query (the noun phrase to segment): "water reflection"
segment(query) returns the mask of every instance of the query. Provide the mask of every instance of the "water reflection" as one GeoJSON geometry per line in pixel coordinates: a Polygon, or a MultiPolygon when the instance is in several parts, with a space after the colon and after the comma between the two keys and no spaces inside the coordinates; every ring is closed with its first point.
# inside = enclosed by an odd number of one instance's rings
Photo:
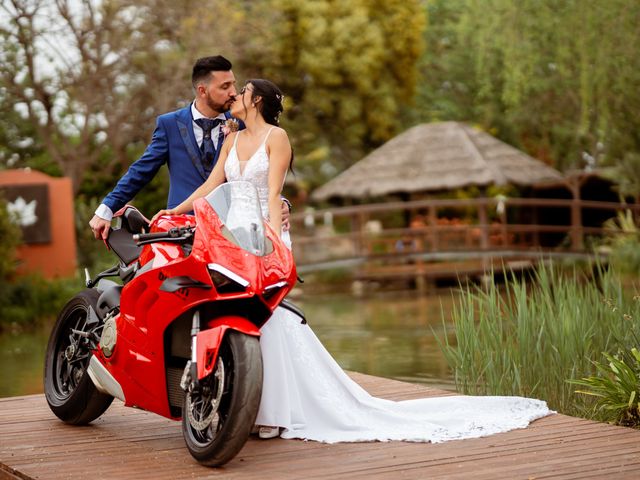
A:
{"type": "Polygon", "coordinates": [[[17,334],[8,332],[0,335],[0,363],[1,367],[0,380],[0,397],[24,395],[43,392],[42,380],[44,365],[44,354],[50,331],[50,326],[46,326],[34,332],[17,334]]]}
{"type": "MultiPolygon", "coordinates": [[[[414,291],[365,299],[357,299],[347,295],[304,296],[293,301],[303,308],[311,326],[325,346],[343,368],[384,377],[429,384],[439,388],[454,389],[450,374],[431,329],[441,336],[443,329],[442,318],[449,319],[453,299],[447,292],[440,296],[418,296],[414,291]]],[[[49,325],[35,332],[16,334],[7,333],[0,336],[0,363],[2,370],[0,377],[0,397],[41,393],[44,353],[50,329],[49,325]]]]}
{"type": "MultiPolygon", "coordinates": [[[[454,390],[454,384],[433,332],[440,337],[443,331],[442,317],[448,320],[453,302],[451,295],[433,296],[418,296],[414,291],[389,297],[362,299],[355,299],[351,296],[307,297],[298,301],[305,312],[310,324],[324,345],[343,368],[384,377],[429,384],[441,388],[454,390]]],[[[450,332],[449,339],[454,340],[450,332]]]]}

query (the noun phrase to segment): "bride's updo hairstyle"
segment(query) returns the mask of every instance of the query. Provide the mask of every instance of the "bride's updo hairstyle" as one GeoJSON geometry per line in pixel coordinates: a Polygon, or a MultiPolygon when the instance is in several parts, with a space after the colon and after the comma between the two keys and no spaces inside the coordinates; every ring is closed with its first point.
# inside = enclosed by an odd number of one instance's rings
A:
{"type": "Polygon", "coordinates": [[[271,81],[264,79],[251,79],[245,83],[253,85],[252,97],[252,101],[256,101],[256,97],[261,97],[262,101],[256,104],[258,110],[267,123],[275,126],[279,126],[279,117],[283,110],[283,102],[284,96],[279,88],[271,81]]]}
{"type": "MultiPolygon", "coordinates": [[[[284,96],[279,87],[269,80],[263,79],[249,79],[245,85],[251,84],[253,88],[251,100],[255,102],[256,98],[260,97],[261,101],[256,104],[256,107],[264,119],[266,123],[279,127],[279,119],[280,115],[283,111],[283,104],[284,96]]],[[[292,148],[291,160],[289,168],[294,173],[293,167],[294,155],[292,148]]]]}

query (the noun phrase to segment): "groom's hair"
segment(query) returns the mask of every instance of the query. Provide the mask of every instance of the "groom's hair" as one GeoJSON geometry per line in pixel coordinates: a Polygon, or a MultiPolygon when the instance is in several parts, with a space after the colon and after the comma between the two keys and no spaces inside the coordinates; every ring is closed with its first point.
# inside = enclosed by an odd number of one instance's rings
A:
{"type": "Polygon", "coordinates": [[[229,71],[233,68],[231,62],[223,56],[218,55],[216,56],[212,56],[200,58],[195,62],[192,72],[192,84],[194,88],[202,81],[208,81],[211,72],[220,71],[229,71]]]}

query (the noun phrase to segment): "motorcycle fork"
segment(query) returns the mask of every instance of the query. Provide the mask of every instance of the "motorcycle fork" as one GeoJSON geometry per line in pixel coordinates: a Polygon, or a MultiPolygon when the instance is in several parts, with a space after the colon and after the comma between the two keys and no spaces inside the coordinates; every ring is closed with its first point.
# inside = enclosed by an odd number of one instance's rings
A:
{"type": "Polygon", "coordinates": [[[195,311],[193,318],[191,333],[191,358],[188,362],[180,384],[184,391],[192,391],[201,389],[200,379],[204,378],[214,371],[216,367],[216,360],[220,344],[227,329],[226,325],[222,325],[202,331],[202,324],[199,311],[195,311]]]}
{"type": "Polygon", "coordinates": [[[193,315],[191,333],[191,358],[186,365],[180,382],[180,386],[185,393],[191,392],[199,390],[200,386],[197,371],[197,336],[201,329],[200,318],[200,313],[197,309],[193,315]]]}
{"type": "Polygon", "coordinates": [[[186,392],[201,388],[200,379],[205,377],[215,370],[217,356],[226,331],[230,329],[236,330],[244,334],[259,337],[260,333],[256,326],[243,317],[229,316],[221,319],[220,323],[202,332],[202,324],[199,311],[196,311],[193,316],[191,335],[191,357],[186,366],[180,384],[181,388],[186,392]],[[199,346],[201,351],[197,351],[199,346]]]}

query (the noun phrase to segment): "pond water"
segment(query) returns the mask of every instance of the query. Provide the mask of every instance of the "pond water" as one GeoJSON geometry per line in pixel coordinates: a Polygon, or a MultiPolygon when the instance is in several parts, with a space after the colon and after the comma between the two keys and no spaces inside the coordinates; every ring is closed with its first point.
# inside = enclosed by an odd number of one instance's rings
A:
{"type": "MultiPolygon", "coordinates": [[[[433,332],[441,338],[444,331],[443,318],[448,322],[454,299],[450,293],[444,292],[440,295],[420,296],[415,292],[394,292],[392,296],[388,295],[360,299],[347,295],[300,296],[293,302],[303,309],[312,328],[328,350],[344,369],[395,379],[427,384],[440,388],[454,390],[454,384],[433,332]]],[[[44,353],[51,326],[48,325],[34,332],[17,334],[7,333],[0,335],[0,397],[41,393],[44,353]]]]}

